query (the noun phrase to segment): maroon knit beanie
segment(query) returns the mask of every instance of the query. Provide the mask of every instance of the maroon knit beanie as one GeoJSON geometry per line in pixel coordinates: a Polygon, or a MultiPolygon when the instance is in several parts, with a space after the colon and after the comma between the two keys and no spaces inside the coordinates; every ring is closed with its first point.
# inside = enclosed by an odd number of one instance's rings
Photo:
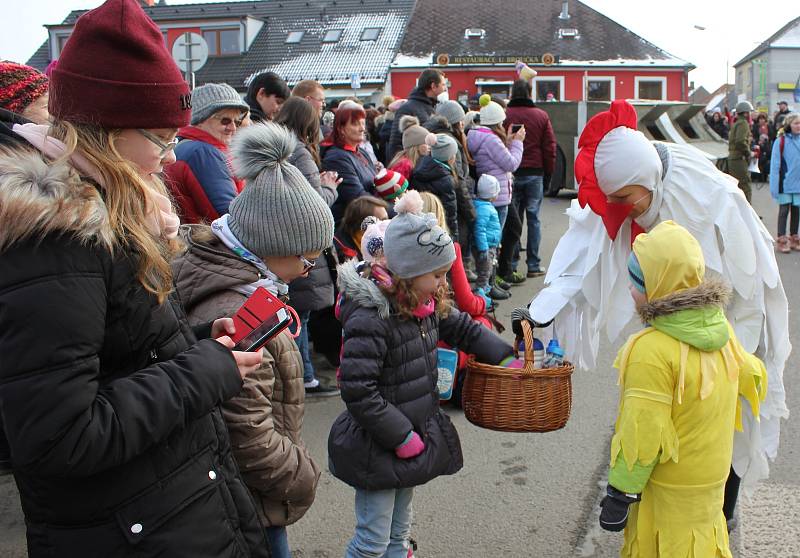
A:
{"type": "Polygon", "coordinates": [[[95,124],[107,129],[120,128],[178,128],[189,124],[191,112],[190,91],[182,75],[165,46],[161,30],[144,12],[137,0],[107,0],[103,5],[86,13],[79,18],[51,76],[49,111],[54,118],[74,123],[95,124]]]}
{"type": "Polygon", "coordinates": [[[19,114],[23,113],[30,104],[47,92],[48,88],[48,78],[37,70],[32,67],[8,61],[1,61],[0,66],[0,108],[19,114]]]}

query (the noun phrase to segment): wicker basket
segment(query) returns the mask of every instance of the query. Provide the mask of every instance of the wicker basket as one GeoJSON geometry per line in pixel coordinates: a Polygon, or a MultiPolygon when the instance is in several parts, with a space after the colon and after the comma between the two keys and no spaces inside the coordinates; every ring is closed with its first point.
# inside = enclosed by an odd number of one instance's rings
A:
{"type": "Polygon", "coordinates": [[[575,367],[567,362],[558,368],[534,369],[533,334],[529,323],[522,319],[525,347],[525,365],[520,370],[478,363],[472,356],[468,361],[466,377],[463,390],[463,408],[466,418],[475,425],[492,430],[515,432],[546,432],[560,429],[564,427],[570,415],[572,400],[571,376],[575,367]]]}

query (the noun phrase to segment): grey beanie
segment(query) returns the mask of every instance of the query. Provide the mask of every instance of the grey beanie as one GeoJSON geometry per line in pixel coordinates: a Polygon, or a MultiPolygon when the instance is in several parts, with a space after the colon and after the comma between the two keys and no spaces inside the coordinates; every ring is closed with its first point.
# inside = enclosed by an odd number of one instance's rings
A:
{"type": "Polygon", "coordinates": [[[420,125],[419,120],[415,117],[410,115],[406,115],[401,117],[399,124],[399,129],[402,134],[402,145],[403,149],[408,149],[415,146],[425,145],[432,146],[436,143],[436,137],[430,131],[420,125]]]}
{"type": "Polygon", "coordinates": [[[431,154],[434,159],[444,162],[448,162],[451,158],[455,156],[458,150],[458,146],[455,140],[451,136],[444,134],[437,134],[436,137],[437,140],[435,145],[431,149],[431,154]]]}
{"type": "Polygon", "coordinates": [[[219,111],[228,108],[240,109],[242,111],[249,111],[248,105],[234,88],[226,84],[208,83],[196,88],[192,92],[192,105],[191,124],[196,125],[206,120],[219,111]]]}
{"type": "Polygon", "coordinates": [[[449,100],[447,101],[436,103],[435,113],[445,118],[451,126],[463,121],[465,114],[464,110],[458,102],[453,100],[449,100]]]}
{"type": "Polygon", "coordinates": [[[241,130],[234,137],[231,147],[234,173],[247,181],[244,189],[230,204],[228,221],[231,231],[244,246],[261,258],[299,255],[324,250],[332,245],[334,222],[330,209],[297,168],[286,161],[296,147],[295,135],[285,127],[271,122],[256,123],[241,130]]]}
{"type": "Polygon", "coordinates": [[[395,205],[396,216],[389,222],[384,237],[384,253],[387,267],[393,274],[402,279],[411,279],[444,268],[455,260],[455,250],[452,238],[438,223],[436,216],[431,213],[422,213],[423,202],[419,192],[411,190],[400,198],[395,205]]]}

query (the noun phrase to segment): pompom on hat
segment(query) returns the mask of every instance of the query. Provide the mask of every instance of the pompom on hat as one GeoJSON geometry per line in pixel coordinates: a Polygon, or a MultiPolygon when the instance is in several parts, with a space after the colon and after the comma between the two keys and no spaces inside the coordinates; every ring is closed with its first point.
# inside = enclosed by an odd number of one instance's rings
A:
{"type": "Polygon", "coordinates": [[[157,128],[179,128],[189,124],[191,112],[191,94],[183,75],[167,50],[161,30],[145,13],[137,0],[108,0],[99,7],[85,13],[79,17],[51,75],[49,103],[49,112],[54,118],[74,123],[97,125],[106,129],[157,128]]]}
{"type": "Polygon", "coordinates": [[[431,213],[422,213],[423,202],[418,191],[409,191],[394,205],[397,215],[390,221],[385,233],[383,249],[388,269],[399,278],[409,279],[430,273],[452,264],[456,256],[452,238],[438,223],[436,216],[431,213]]]}
{"type": "Polygon", "coordinates": [[[407,179],[401,173],[384,168],[374,177],[373,182],[377,194],[386,201],[391,201],[403,194],[408,188],[409,184],[407,179]]]}
{"type": "Polygon", "coordinates": [[[492,126],[503,123],[506,117],[504,109],[497,103],[491,100],[491,96],[488,94],[484,94],[479,97],[480,113],[480,124],[484,126],[492,126]]]}
{"type": "Polygon", "coordinates": [[[373,216],[368,216],[361,225],[364,232],[361,241],[361,252],[365,261],[372,263],[383,263],[384,257],[384,239],[386,230],[391,220],[379,220],[373,216]]]}
{"type": "MultiPolygon", "coordinates": [[[[575,176],[579,184],[578,200],[582,208],[587,205],[602,219],[609,238],[615,240],[622,225],[628,217],[632,209],[631,205],[607,203],[607,195],[629,184],[639,184],[652,190],[662,171],[662,166],[657,152],[650,142],[637,129],[638,118],[635,108],[625,100],[617,100],[612,102],[609,110],[598,113],[588,121],[579,139],[579,151],[575,163],[575,176]],[[615,157],[621,158],[617,163],[610,160],[615,157]],[[636,166],[630,164],[630,160],[636,161],[636,166]]],[[[632,239],[644,230],[634,221],[632,225],[632,239]]]]}

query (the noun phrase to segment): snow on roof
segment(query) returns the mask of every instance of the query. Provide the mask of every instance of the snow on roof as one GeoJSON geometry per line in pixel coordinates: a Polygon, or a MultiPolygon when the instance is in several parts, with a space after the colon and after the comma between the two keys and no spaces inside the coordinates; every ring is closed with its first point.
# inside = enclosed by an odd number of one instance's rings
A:
{"type": "Polygon", "coordinates": [[[288,52],[280,63],[254,71],[247,79],[246,84],[255,75],[264,71],[272,71],[283,77],[288,83],[292,84],[304,79],[314,79],[324,84],[349,83],[351,74],[359,74],[362,82],[383,82],[405,28],[407,17],[395,12],[380,12],[331,17],[320,30],[318,17],[309,18],[306,22],[296,20],[285,26],[277,25],[268,31],[284,38],[290,30],[305,29],[307,35],[320,34],[333,29],[344,30],[338,42],[322,43],[318,51],[292,53],[288,52]],[[365,28],[382,28],[378,40],[360,40],[365,28]]]}

